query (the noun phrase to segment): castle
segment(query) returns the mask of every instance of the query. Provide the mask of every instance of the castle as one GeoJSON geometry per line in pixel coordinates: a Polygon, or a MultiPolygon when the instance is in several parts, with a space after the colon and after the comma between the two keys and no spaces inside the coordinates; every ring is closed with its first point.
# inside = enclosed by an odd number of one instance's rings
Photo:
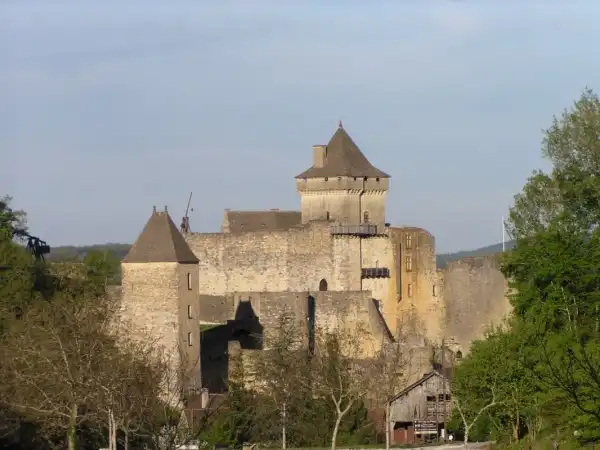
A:
{"type": "Polygon", "coordinates": [[[408,329],[431,342],[443,341],[456,351],[466,352],[473,340],[481,337],[490,323],[498,323],[511,310],[506,295],[506,282],[492,258],[470,258],[450,263],[443,271],[437,270],[434,237],[424,229],[413,227],[395,227],[386,222],[385,211],[391,176],[371,164],[340,123],[328,144],[312,146],[312,167],[296,176],[296,188],[300,198],[300,211],[225,211],[221,232],[195,233],[176,227],[167,211],[153,211],[146,225],[122,263],[122,313],[138,330],[146,330],[167,348],[177,348],[193,370],[192,388],[223,389],[219,368],[226,368],[228,352],[238,349],[253,349],[261,347],[254,337],[275,324],[282,309],[290,309],[309,323],[334,324],[342,318],[364,324],[376,339],[392,341],[397,334],[408,329]]]}

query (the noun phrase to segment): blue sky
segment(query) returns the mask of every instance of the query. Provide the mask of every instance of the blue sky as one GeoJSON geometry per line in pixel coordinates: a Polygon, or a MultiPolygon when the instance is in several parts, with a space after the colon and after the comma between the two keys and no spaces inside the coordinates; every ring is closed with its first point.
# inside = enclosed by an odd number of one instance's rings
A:
{"type": "Polygon", "coordinates": [[[14,206],[27,210],[32,231],[55,245],[134,241],[154,206],[167,205],[177,223],[193,190],[191,224],[193,231],[217,231],[225,208],[240,209],[299,208],[293,177],[311,165],[311,145],[326,143],[342,119],[345,127],[373,164],[392,175],[387,217],[392,224],[420,226],[435,234],[439,251],[469,249],[500,241],[501,218],[533,169],[546,166],[540,155],[541,131],[588,86],[600,90],[600,60],[598,56],[600,2],[400,0],[390,1],[223,0],[215,1],[15,1],[0,2],[0,192],[14,196],[14,206]]]}

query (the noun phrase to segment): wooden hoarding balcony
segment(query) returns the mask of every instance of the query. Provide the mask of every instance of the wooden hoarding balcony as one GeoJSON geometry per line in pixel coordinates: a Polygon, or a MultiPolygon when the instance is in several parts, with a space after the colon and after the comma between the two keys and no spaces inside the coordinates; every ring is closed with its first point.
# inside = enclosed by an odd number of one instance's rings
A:
{"type": "Polygon", "coordinates": [[[351,226],[345,225],[333,225],[329,228],[332,235],[342,235],[365,236],[377,236],[377,225],[367,224],[363,224],[361,225],[355,225],[351,226]]]}
{"type": "Polygon", "coordinates": [[[389,278],[390,276],[390,272],[388,268],[375,267],[373,268],[363,268],[362,271],[362,278],[364,279],[375,278],[389,278]]]}

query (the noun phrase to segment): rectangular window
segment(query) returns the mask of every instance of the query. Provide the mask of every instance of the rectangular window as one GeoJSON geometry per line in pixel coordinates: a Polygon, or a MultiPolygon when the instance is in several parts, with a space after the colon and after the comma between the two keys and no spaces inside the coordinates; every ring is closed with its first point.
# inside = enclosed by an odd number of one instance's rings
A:
{"type": "Polygon", "coordinates": [[[188,334],[188,345],[191,346],[193,345],[192,337],[192,333],[190,331],[188,334]]]}
{"type": "Polygon", "coordinates": [[[433,285],[432,292],[433,297],[436,297],[437,295],[437,285],[433,285]]]}
{"type": "Polygon", "coordinates": [[[405,248],[408,249],[412,249],[412,236],[413,235],[407,234],[405,238],[406,242],[405,243],[405,248]]]}
{"type": "Polygon", "coordinates": [[[192,290],[192,275],[191,273],[187,273],[187,286],[188,290],[192,290]]]}
{"type": "Polygon", "coordinates": [[[412,284],[408,284],[407,287],[407,295],[410,299],[411,298],[413,294],[412,289],[412,284]]]}
{"type": "Polygon", "coordinates": [[[192,309],[191,305],[188,305],[187,308],[188,315],[188,319],[192,319],[193,318],[192,315],[192,309]]]}
{"type": "Polygon", "coordinates": [[[405,261],[406,270],[407,272],[411,272],[412,270],[412,257],[410,256],[406,256],[405,261]]]}

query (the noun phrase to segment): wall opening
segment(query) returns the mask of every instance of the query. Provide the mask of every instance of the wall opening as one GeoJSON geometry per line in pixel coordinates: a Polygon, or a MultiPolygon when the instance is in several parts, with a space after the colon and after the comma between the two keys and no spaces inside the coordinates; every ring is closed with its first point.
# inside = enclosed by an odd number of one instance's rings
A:
{"type": "Polygon", "coordinates": [[[187,306],[188,319],[192,319],[193,318],[192,315],[192,306],[190,305],[187,306]]]}
{"type": "Polygon", "coordinates": [[[413,284],[408,284],[407,287],[407,295],[410,299],[413,296],[412,285],[413,284]]]}
{"type": "Polygon", "coordinates": [[[432,292],[433,297],[436,297],[437,295],[437,285],[433,285],[432,292]]]}
{"type": "Polygon", "coordinates": [[[410,256],[406,256],[405,261],[405,266],[406,272],[411,272],[412,270],[412,257],[410,256]]]}
{"type": "Polygon", "coordinates": [[[369,223],[370,218],[369,216],[369,212],[367,211],[366,210],[363,214],[363,222],[365,223],[369,223]]]}
{"type": "Polygon", "coordinates": [[[326,212],[326,220],[329,221],[330,219],[330,213],[328,212],[326,212]]]}
{"type": "Polygon", "coordinates": [[[408,234],[407,234],[405,238],[406,243],[405,245],[406,249],[412,249],[412,235],[408,234]]]}
{"type": "Polygon", "coordinates": [[[308,333],[308,345],[309,355],[314,355],[315,349],[315,328],[316,306],[315,299],[312,295],[308,295],[308,315],[307,319],[308,333]]]}
{"type": "Polygon", "coordinates": [[[188,290],[192,290],[192,274],[188,272],[187,275],[187,288],[188,290]]]}
{"type": "Polygon", "coordinates": [[[192,334],[191,332],[188,332],[187,341],[188,339],[188,346],[192,346],[193,345],[192,334]]]}
{"type": "Polygon", "coordinates": [[[327,291],[328,289],[328,284],[326,280],[324,279],[322,279],[319,284],[319,291],[327,291]]]}

